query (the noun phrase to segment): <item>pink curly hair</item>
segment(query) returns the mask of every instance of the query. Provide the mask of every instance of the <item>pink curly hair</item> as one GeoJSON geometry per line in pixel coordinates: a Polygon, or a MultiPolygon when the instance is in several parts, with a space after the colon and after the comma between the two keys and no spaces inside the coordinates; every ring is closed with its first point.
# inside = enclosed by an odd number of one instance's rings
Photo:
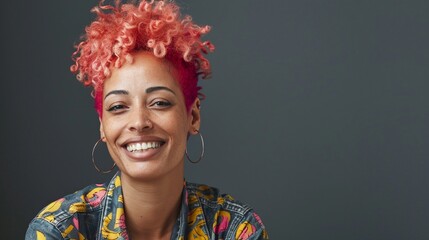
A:
{"type": "Polygon", "coordinates": [[[198,96],[204,96],[198,91],[202,88],[197,85],[200,74],[203,79],[209,77],[211,73],[210,62],[202,55],[214,51],[214,46],[208,41],[201,41],[201,37],[210,31],[210,26],[199,26],[193,23],[190,16],[181,17],[178,6],[174,2],[158,1],[149,1],[142,0],[137,4],[127,3],[121,4],[119,0],[115,0],[115,5],[103,5],[105,0],[101,0],[98,6],[90,10],[98,16],[90,25],[85,28],[85,34],[82,41],[78,44],[72,58],[75,63],[69,69],[76,74],[77,79],[85,85],[93,87],[92,95],[95,99],[95,106],[98,116],[102,117],[102,106],[103,84],[106,78],[110,76],[112,68],[119,68],[127,61],[131,61],[131,53],[142,50],[152,52],[156,57],[168,59],[176,68],[179,74],[179,83],[185,98],[187,111],[198,96]]]}

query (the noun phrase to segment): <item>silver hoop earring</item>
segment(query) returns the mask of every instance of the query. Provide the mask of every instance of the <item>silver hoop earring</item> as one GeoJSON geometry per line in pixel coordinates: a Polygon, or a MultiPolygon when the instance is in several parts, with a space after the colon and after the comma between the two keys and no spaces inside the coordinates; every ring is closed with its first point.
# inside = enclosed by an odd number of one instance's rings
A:
{"type": "Polygon", "coordinates": [[[204,156],[205,146],[203,137],[201,133],[199,132],[201,131],[195,130],[199,135],[201,140],[201,144],[202,148],[200,156],[196,161],[192,161],[189,156],[187,151],[187,147],[185,150],[185,153],[187,158],[191,163],[195,164],[201,161],[204,156]]]}
{"type": "Polygon", "coordinates": [[[102,139],[102,138],[98,140],[95,144],[92,150],[92,162],[96,170],[101,173],[105,174],[109,173],[113,170],[116,165],[116,163],[114,163],[112,167],[108,170],[102,170],[96,165],[94,155],[95,150],[98,144],[102,139]]]}

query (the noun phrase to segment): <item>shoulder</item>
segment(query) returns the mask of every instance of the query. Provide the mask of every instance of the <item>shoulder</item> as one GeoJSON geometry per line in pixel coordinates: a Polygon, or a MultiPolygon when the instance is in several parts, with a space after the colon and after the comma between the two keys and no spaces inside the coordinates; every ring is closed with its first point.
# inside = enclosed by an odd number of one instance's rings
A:
{"type": "Polygon", "coordinates": [[[207,226],[214,235],[219,238],[232,239],[269,239],[263,223],[261,219],[251,206],[245,203],[235,199],[230,195],[222,192],[217,188],[202,184],[191,183],[187,183],[186,187],[188,194],[189,208],[191,212],[190,216],[193,216],[192,212],[200,207],[204,216],[207,226]]]}
{"type": "Polygon", "coordinates": [[[106,184],[93,184],[57,200],[52,202],[42,209],[31,222],[27,231],[26,239],[36,239],[36,236],[46,236],[47,233],[50,237],[56,234],[60,236],[71,226],[75,225],[78,218],[76,215],[82,214],[89,218],[92,215],[97,215],[101,210],[102,201],[106,195],[106,184]]]}
{"type": "Polygon", "coordinates": [[[188,198],[191,200],[195,200],[191,198],[198,198],[201,204],[221,210],[225,210],[232,211],[238,214],[243,215],[247,212],[251,210],[250,206],[242,202],[236,200],[230,195],[226,193],[222,193],[218,188],[209,186],[204,184],[191,183],[187,183],[186,187],[189,194],[188,198]]]}
{"type": "Polygon", "coordinates": [[[104,198],[106,194],[106,188],[105,184],[95,184],[86,187],[71,194],[70,194],[51,203],[42,209],[36,217],[37,218],[46,220],[46,221],[54,223],[64,221],[64,219],[76,213],[86,213],[96,211],[100,207],[101,203],[104,198]]]}

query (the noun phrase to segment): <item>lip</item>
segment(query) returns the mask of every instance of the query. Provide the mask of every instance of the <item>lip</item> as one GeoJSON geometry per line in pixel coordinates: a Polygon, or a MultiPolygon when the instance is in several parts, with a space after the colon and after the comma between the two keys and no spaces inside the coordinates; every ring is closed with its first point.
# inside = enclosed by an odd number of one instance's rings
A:
{"type": "Polygon", "coordinates": [[[133,137],[128,139],[122,144],[121,145],[122,151],[124,151],[126,155],[127,156],[131,159],[135,161],[147,161],[153,159],[158,153],[162,151],[164,146],[167,141],[162,138],[155,136],[140,136],[138,137],[133,137]],[[153,149],[151,148],[143,151],[129,152],[127,149],[127,145],[130,144],[136,143],[140,143],[141,142],[161,142],[161,146],[157,148],[153,149]]]}

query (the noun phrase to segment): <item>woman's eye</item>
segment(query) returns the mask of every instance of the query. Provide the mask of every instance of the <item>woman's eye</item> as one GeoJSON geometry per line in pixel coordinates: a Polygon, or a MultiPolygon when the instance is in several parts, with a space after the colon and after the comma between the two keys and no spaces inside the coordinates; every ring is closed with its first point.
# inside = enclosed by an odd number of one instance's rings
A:
{"type": "Polygon", "coordinates": [[[123,105],[115,105],[111,107],[106,111],[113,112],[117,111],[127,108],[123,105]]]}
{"type": "Polygon", "coordinates": [[[151,106],[161,108],[165,108],[172,105],[171,104],[171,103],[167,101],[163,101],[165,100],[161,101],[156,101],[151,104],[151,106]]]}

